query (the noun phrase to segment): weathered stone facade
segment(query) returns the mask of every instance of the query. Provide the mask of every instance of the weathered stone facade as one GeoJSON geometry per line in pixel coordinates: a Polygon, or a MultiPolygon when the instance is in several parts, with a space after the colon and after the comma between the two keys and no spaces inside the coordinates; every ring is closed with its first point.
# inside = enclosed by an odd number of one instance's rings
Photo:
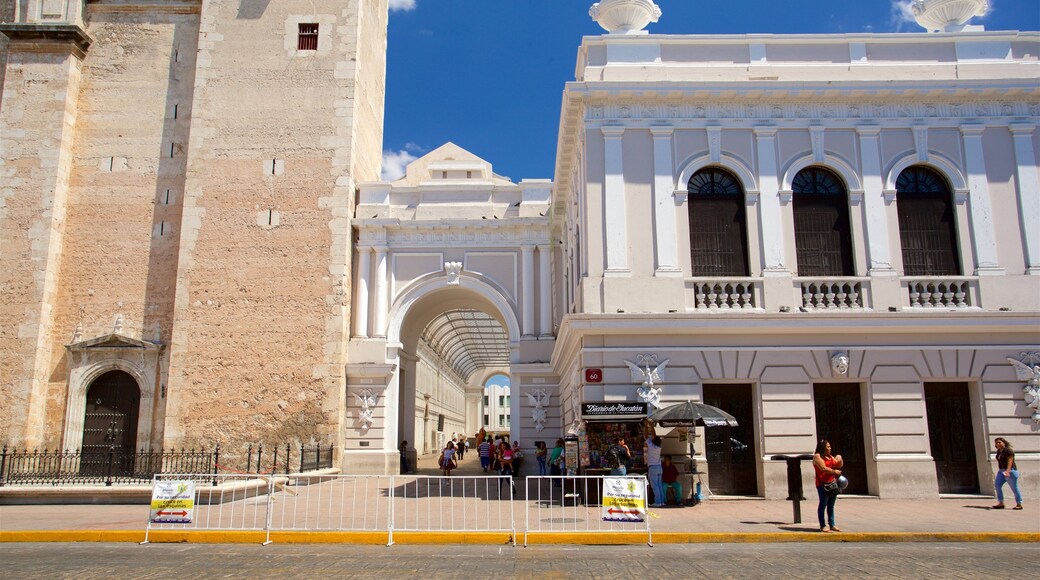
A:
{"type": "MultiPolygon", "coordinates": [[[[170,2],[104,0],[71,4],[75,10],[55,21],[34,21],[33,7],[9,28],[1,118],[4,184],[0,190],[0,284],[4,298],[0,303],[0,439],[15,446],[70,446],[62,423],[84,410],[68,408],[90,384],[69,380],[83,375],[76,345],[111,334],[162,346],[145,382],[155,386],[137,437],[139,447],[210,446],[221,441],[230,452],[250,442],[337,441],[345,412],[343,367],[349,317],[350,221],[355,181],[377,179],[381,152],[387,9],[386,0],[245,3],[227,0],[177,0],[170,2]],[[318,24],[317,50],[298,50],[299,24],[318,24]]],[[[11,2],[5,2],[4,22],[16,20],[11,2]]]]}

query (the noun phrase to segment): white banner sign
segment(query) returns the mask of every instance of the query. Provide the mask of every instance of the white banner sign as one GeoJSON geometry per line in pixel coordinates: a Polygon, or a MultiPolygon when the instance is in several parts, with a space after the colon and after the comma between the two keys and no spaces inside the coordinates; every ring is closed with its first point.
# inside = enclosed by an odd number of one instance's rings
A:
{"type": "Polygon", "coordinates": [[[644,478],[605,477],[603,481],[602,494],[602,516],[604,520],[611,521],[641,522],[645,520],[646,514],[646,483],[644,478]]]}
{"type": "Polygon", "coordinates": [[[153,488],[150,510],[150,521],[154,523],[191,523],[193,514],[195,494],[195,481],[155,481],[153,488]]]}

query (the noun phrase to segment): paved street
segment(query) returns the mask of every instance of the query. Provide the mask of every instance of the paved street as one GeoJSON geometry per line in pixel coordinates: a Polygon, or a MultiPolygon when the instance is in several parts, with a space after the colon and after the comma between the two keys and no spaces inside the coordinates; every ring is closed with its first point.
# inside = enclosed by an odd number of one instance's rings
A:
{"type": "Polygon", "coordinates": [[[754,544],[724,544],[637,546],[530,547],[492,546],[441,546],[229,545],[186,545],[82,544],[0,544],[0,561],[6,578],[52,578],[103,579],[186,577],[207,578],[400,578],[420,574],[427,579],[452,578],[623,578],[822,578],[1032,578],[1040,547],[1026,544],[754,544]]]}

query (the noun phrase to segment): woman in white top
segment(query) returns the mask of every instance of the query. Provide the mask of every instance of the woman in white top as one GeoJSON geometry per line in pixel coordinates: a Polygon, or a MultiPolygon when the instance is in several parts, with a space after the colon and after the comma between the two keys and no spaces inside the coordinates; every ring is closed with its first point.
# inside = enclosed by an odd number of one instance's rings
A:
{"type": "Polygon", "coordinates": [[[450,476],[451,472],[457,465],[455,458],[455,443],[448,441],[442,453],[442,456],[440,460],[440,466],[442,470],[442,475],[446,476],[450,476]]]}

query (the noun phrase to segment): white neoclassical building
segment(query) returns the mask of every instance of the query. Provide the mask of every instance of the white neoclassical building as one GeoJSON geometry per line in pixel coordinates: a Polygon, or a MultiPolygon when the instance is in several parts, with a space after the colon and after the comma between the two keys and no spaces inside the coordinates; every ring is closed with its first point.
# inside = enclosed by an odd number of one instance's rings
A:
{"type": "MultiPolygon", "coordinates": [[[[356,215],[355,337],[351,344],[348,389],[377,382],[385,391],[384,429],[366,452],[347,442],[346,465],[373,467],[363,456],[390,462],[394,434],[414,438],[424,417],[416,354],[443,317],[467,313],[465,354],[474,371],[459,371],[460,388],[474,394],[490,372],[508,371],[512,382],[513,438],[553,440],[568,428],[582,434],[589,469],[596,468],[598,447],[617,432],[633,436],[632,417],[597,418],[597,403],[661,404],[697,399],[721,407],[737,417],[740,427],[699,431],[694,447],[699,466],[714,493],[784,498],[787,468],[775,455],[811,453],[818,439],[827,438],[844,456],[854,492],[892,498],[992,492],[992,437],[1014,440],[1023,466],[1040,461],[1040,433],[1033,396],[1009,359],[1034,367],[1040,357],[1040,233],[1038,33],[991,32],[964,25],[973,12],[938,22],[944,2],[918,2],[919,20],[934,33],[819,35],[652,35],[641,29],[660,15],[652,2],[600,2],[592,12],[609,33],[584,39],[578,53],[577,78],[565,87],[554,182],[499,183],[487,165],[448,146],[415,163],[401,182],[362,185],[356,215]],[[650,395],[628,365],[662,369],[650,395]],[[485,320],[500,338],[476,337],[485,320]],[[497,344],[497,358],[479,349],[497,344]]],[[[683,451],[676,433],[664,430],[667,451],[683,451]]],[[[433,350],[445,361],[455,358],[451,345],[433,350]]]]}

